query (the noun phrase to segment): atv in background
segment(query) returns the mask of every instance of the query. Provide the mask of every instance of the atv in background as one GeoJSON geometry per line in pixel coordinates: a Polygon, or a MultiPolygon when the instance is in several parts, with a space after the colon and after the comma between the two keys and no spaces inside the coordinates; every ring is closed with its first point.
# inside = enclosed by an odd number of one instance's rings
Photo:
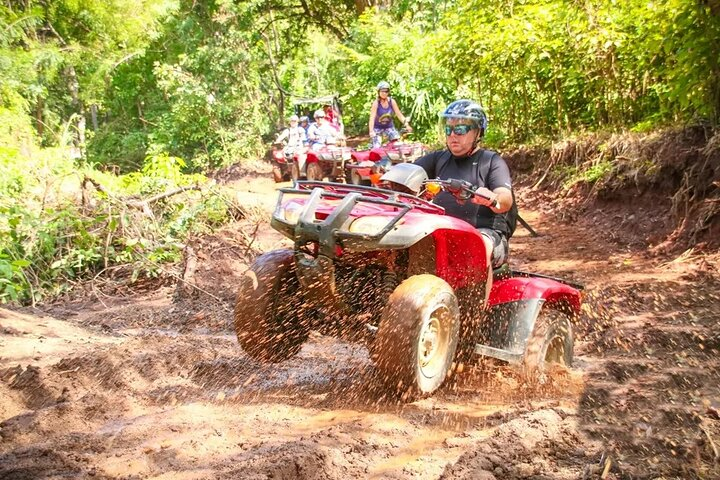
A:
{"type": "Polygon", "coordinates": [[[291,176],[294,181],[302,179],[322,181],[326,177],[332,181],[339,182],[344,180],[346,170],[345,165],[351,159],[352,149],[349,147],[333,145],[324,145],[320,148],[315,150],[311,149],[306,149],[293,157],[291,168],[291,176]]]}
{"type": "Polygon", "coordinates": [[[354,150],[352,154],[352,162],[346,167],[348,171],[346,178],[348,183],[368,186],[374,183],[372,179],[378,177],[398,163],[411,163],[428,152],[428,148],[420,142],[410,142],[405,140],[408,131],[401,129],[401,139],[391,140],[382,146],[365,150],[354,150]]]}
{"type": "MultiPolygon", "coordinates": [[[[418,196],[373,187],[299,180],[292,188],[282,188],[270,225],[294,242],[294,248],[277,250],[259,256],[240,284],[233,323],[240,344],[248,355],[259,362],[281,362],[296,355],[312,330],[367,345],[380,379],[389,389],[408,399],[431,394],[442,385],[455,362],[465,362],[476,354],[492,357],[518,366],[530,380],[544,373],[549,363],[571,364],[573,356],[573,326],[580,313],[581,297],[578,285],[532,273],[513,271],[506,265],[496,271],[487,306],[484,302],[487,273],[485,245],[477,229],[460,219],[445,215],[444,209],[418,196]]],[[[449,191],[461,202],[476,194],[457,181],[428,181],[424,192],[449,191]]]]}

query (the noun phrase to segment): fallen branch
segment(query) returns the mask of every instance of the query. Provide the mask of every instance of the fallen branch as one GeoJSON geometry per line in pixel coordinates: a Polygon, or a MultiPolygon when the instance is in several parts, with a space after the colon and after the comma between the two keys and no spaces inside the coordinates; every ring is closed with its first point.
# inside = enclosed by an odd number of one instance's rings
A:
{"type": "Polygon", "coordinates": [[[126,202],[127,205],[136,208],[143,209],[143,206],[151,204],[168,197],[173,196],[180,193],[191,190],[200,190],[200,186],[196,185],[177,188],[171,191],[156,195],[140,201],[130,201],[126,202]]]}

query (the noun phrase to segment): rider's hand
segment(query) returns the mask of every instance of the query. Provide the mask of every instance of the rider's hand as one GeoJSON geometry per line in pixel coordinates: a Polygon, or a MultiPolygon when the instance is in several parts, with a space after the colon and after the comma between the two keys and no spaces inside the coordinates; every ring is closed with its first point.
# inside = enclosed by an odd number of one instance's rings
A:
{"type": "Polygon", "coordinates": [[[369,138],[373,138],[377,136],[378,134],[375,132],[370,132],[369,136],[371,137],[369,138]]]}
{"type": "Polygon", "coordinates": [[[412,127],[408,124],[405,124],[405,128],[408,133],[412,133],[413,131],[412,127]]]}
{"type": "Polygon", "coordinates": [[[474,203],[485,206],[490,207],[498,208],[499,204],[498,195],[492,191],[484,187],[480,187],[475,191],[476,195],[473,196],[471,200],[474,203]]]}

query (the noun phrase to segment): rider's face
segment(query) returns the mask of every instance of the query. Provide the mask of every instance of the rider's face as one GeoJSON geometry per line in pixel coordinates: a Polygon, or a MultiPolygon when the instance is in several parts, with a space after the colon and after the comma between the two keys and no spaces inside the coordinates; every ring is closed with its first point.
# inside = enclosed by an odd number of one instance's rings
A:
{"type": "MultiPolygon", "coordinates": [[[[463,135],[459,135],[453,131],[448,135],[446,137],[447,146],[451,153],[456,156],[462,156],[470,153],[479,132],[477,129],[471,129],[469,132],[463,135]]],[[[457,125],[473,125],[472,123],[462,119],[451,119],[453,118],[447,120],[446,126],[453,127],[457,125]]]]}

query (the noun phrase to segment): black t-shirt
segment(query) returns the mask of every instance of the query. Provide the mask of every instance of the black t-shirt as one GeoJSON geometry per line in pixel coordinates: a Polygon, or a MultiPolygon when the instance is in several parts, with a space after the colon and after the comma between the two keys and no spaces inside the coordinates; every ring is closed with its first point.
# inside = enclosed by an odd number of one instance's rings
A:
{"type": "MultiPolygon", "coordinates": [[[[430,179],[460,179],[468,181],[476,187],[485,187],[492,190],[501,186],[512,190],[512,183],[509,168],[503,158],[495,152],[489,151],[484,155],[484,149],[480,149],[470,156],[461,158],[451,155],[448,150],[436,151],[423,156],[414,162],[425,169],[430,179]],[[490,166],[482,168],[481,162],[490,162],[490,166]],[[487,172],[487,178],[482,178],[482,172],[487,172]]],[[[493,212],[489,207],[483,206],[467,201],[463,204],[459,204],[453,195],[443,191],[434,199],[435,203],[445,208],[446,214],[462,219],[478,228],[492,228],[508,236],[509,228],[504,215],[493,212]]]]}

